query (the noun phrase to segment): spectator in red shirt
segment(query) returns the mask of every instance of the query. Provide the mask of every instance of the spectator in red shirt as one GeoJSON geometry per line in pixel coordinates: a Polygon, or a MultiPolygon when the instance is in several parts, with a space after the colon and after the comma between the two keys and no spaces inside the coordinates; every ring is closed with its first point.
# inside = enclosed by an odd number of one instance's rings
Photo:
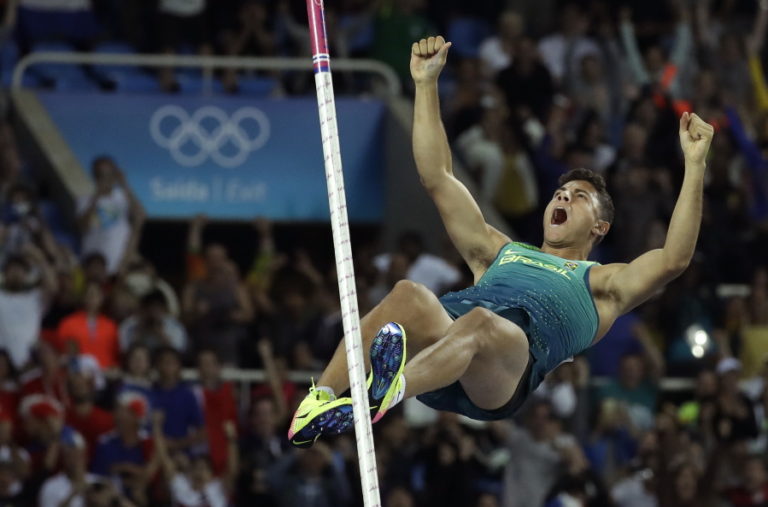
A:
{"type": "Polygon", "coordinates": [[[69,361],[68,376],[68,383],[71,402],[66,411],[66,422],[83,436],[88,446],[88,453],[92,453],[100,436],[114,429],[114,420],[111,413],[96,406],[95,402],[98,385],[103,387],[104,381],[99,367],[94,358],[80,355],[73,358],[69,361]]]}
{"type": "Polygon", "coordinates": [[[5,349],[0,349],[0,418],[9,417],[11,421],[15,421],[17,414],[17,408],[19,400],[19,394],[18,385],[16,381],[16,372],[8,353],[5,349]]]}
{"type": "Polygon", "coordinates": [[[221,367],[217,354],[212,350],[203,350],[198,353],[197,359],[200,382],[198,393],[203,410],[209,449],[209,453],[214,473],[218,475],[224,471],[227,463],[227,438],[224,431],[224,423],[228,421],[235,423],[238,419],[233,385],[229,382],[224,382],[221,377],[221,367]]]}
{"type": "Polygon", "coordinates": [[[8,491],[2,488],[3,481],[12,481],[15,479],[22,481],[27,480],[30,470],[30,457],[27,451],[22,448],[17,444],[14,425],[15,421],[11,419],[11,414],[4,411],[0,411],[0,477],[0,505],[6,506],[7,496],[8,491]],[[13,469],[13,473],[9,473],[8,469],[2,469],[4,464],[13,469]],[[5,493],[6,497],[2,497],[5,493]]]}
{"type": "Polygon", "coordinates": [[[95,357],[103,369],[113,368],[118,366],[119,351],[117,327],[113,320],[101,313],[104,296],[101,287],[96,284],[89,284],[85,291],[83,309],[69,316],[62,321],[58,329],[58,345],[61,352],[88,354],[95,357]]]}
{"type": "Polygon", "coordinates": [[[64,409],[58,401],[52,397],[40,394],[33,394],[22,399],[19,411],[21,417],[26,449],[30,457],[33,480],[39,480],[52,474],[60,469],[60,450],[59,441],[64,433],[73,433],[72,429],[64,426],[64,409]]]}
{"type": "Polygon", "coordinates": [[[10,414],[5,411],[0,409],[0,447],[7,445],[12,445],[14,441],[14,422],[10,414]]]}
{"type": "Polygon", "coordinates": [[[39,341],[35,355],[37,366],[20,377],[21,398],[35,394],[50,396],[63,405],[68,404],[69,395],[67,391],[66,372],[62,366],[59,355],[52,345],[44,341],[39,341]]]}
{"type": "Polygon", "coordinates": [[[725,495],[733,507],[760,507],[768,505],[768,475],[766,472],[766,467],[762,457],[758,455],[752,455],[745,461],[742,474],[743,478],[743,482],[741,486],[727,490],[725,495]]]}

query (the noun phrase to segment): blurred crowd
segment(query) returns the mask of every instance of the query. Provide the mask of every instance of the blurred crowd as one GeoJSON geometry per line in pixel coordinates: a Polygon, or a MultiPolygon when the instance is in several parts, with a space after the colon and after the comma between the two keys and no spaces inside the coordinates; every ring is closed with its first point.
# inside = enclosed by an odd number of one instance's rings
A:
{"type": "MultiPolygon", "coordinates": [[[[408,51],[415,38],[441,33],[455,44],[441,86],[444,119],[457,158],[478,185],[478,200],[498,210],[521,241],[541,242],[541,213],[561,172],[588,166],[606,176],[618,210],[612,232],[594,253],[595,261],[625,261],[662,244],[683,173],[676,128],[679,112],[692,109],[718,128],[708,163],[703,226],[696,257],[687,272],[643,307],[621,318],[598,346],[552,373],[515,420],[481,424],[407,403],[374,427],[384,506],[623,507],[768,506],[766,455],[768,440],[768,94],[763,65],[768,2],[748,0],[682,1],[523,1],[429,2],[422,0],[344,1],[326,6],[333,55],[376,58],[392,65],[408,89],[408,51]],[[664,384],[666,376],[688,379],[664,384]]],[[[185,254],[174,260],[181,277],[156,270],[157,250],[142,244],[146,216],[116,161],[105,155],[92,162],[93,193],[76,204],[76,229],[62,232],[55,205],[43,197],[42,179],[21,153],[11,124],[1,124],[0,135],[0,505],[159,505],[356,506],[361,498],[354,437],[347,435],[321,442],[306,452],[288,448],[285,436],[288,420],[307,387],[290,372],[322,370],[342,335],[335,271],[317,259],[331,255],[309,240],[281,244],[278,229],[291,236],[293,226],[256,219],[246,230],[256,246],[246,259],[232,253],[240,241],[211,241],[210,231],[220,226],[199,215],[188,224],[185,254]],[[227,366],[264,372],[259,381],[226,381],[227,366]]],[[[170,0],[124,2],[103,0],[6,0],[1,38],[14,38],[23,51],[42,37],[59,37],[87,49],[101,39],[128,40],[139,50],[261,56],[307,54],[302,2],[170,0]]],[[[426,251],[420,235],[406,232],[389,252],[372,243],[354,245],[360,310],[368,311],[402,278],[422,283],[438,294],[473,283],[469,272],[449,245],[437,256],[426,251]]],[[[305,76],[274,75],[286,93],[303,93],[311,83],[305,76]]],[[[232,72],[219,77],[234,92],[243,73],[232,72]]],[[[362,84],[341,75],[340,87],[354,93],[362,84]]],[[[172,71],[159,75],[167,91],[175,89],[172,71]]]]}

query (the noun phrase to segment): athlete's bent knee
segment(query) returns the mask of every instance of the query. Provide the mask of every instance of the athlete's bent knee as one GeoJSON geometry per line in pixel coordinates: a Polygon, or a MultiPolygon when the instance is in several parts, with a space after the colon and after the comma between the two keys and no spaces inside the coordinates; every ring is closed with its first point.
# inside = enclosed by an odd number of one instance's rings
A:
{"type": "Polygon", "coordinates": [[[396,282],[391,292],[391,293],[395,294],[410,295],[420,295],[425,291],[431,293],[424,285],[408,280],[401,280],[396,282]]]}
{"type": "Polygon", "coordinates": [[[389,295],[398,302],[407,304],[409,308],[424,306],[437,301],[436,296],[424,285],[407,280],[401,280],[396,283],[389,295]]]}

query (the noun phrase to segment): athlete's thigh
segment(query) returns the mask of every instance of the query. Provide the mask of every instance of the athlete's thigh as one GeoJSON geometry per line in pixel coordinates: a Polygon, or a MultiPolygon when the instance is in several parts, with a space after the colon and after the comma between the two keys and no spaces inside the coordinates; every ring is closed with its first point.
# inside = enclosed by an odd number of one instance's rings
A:
{"type": "Polygon", "coordinates": [[[529,357],[529,349],[528,340],[523,330],[516,324],[493,313],[491,330],[477,337],[481,342],[480,350],[475,356],[460,380],[462,387],[472,402],[479,407],[486,410],[493,410],[501,407],[511,400],[527,369],[529,357]]]}
{"type": "Polygon", "coordinates": [[[412,357],[417,353],[441,338],[453,321],[436,296],[423,285],[407,281],[400,281],[386,297],[363,318],[361,322],[362,332],[365,337],[373,338],[380,328],[389,322],[396,322],[403,326],[406,332],[408,348],[408,356],[412,357]]]}

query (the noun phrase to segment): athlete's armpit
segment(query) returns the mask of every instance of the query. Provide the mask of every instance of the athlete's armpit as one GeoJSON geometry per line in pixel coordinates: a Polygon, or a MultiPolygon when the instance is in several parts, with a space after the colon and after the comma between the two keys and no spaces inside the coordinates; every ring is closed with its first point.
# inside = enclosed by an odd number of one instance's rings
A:
{"type": "Polygon", "coordinates": [[[628,312],[649,299],[668,283],[681,274],[683,270],[666,262],[663,249],[656,249],[645,253],[628,264],[617,263],[593,267],[591,280],[593,291],[610,299],[616,304],[617,316],[628,312]]]}

